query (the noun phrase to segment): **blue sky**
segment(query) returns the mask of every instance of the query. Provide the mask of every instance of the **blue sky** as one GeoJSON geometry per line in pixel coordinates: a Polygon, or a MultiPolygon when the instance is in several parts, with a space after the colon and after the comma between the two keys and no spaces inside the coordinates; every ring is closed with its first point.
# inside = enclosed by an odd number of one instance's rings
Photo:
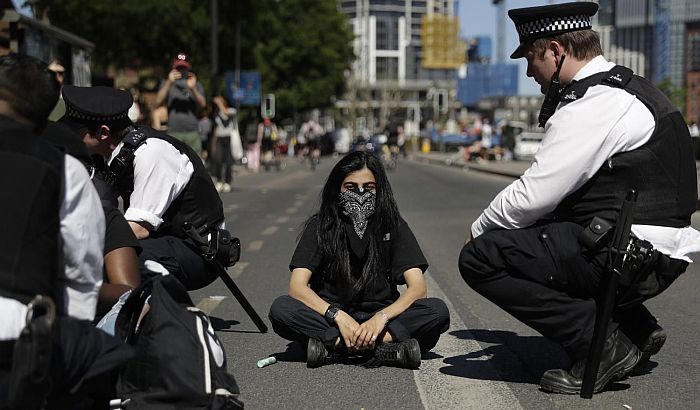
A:
{"type": "MultiPolygon", "coordinates": [[[[459,0],[460,33],[463,38],[468,38],[478,36],[491,36],[494,58],[496,53],[496,30],[497,24],[496,15],[499,7],[492,5],[492,0],[459,0]]],[[[526,77],[526,59],[510,60],[509,56],[519,43],[517,33],[512,22],[506,15],[504,27],[506,32],[505,45],[506,43],[505,57],[507,61],[519,64],[519,94],[532,95],[540,94],[539,86],[530,78],[526,77]]],[[[562,0],[505,0],[505,10],[513,8],[539,6],[554,3],[562,3],[562,0]]]]}

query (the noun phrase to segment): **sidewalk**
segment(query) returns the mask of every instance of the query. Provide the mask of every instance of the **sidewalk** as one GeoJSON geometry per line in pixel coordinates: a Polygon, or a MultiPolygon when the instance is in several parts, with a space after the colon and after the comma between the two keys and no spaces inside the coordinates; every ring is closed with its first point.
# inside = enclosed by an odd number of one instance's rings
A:
{"type": "Polygon", "coordinates": [[[413,155],[413,159],[418,161],[441,165],[458,167],[463,169],[484,172],[516,178],[520,177],[532,162],[526,161],[499,161],[477,162],[475,161],[465,162],[462,152],[431,152],[426,154],[422,153],[417,153],[413,155]]]}
{"type": "MultiPolygon", "coordinates": [[[[479,162],[473,161],[465,162],[462,152],[432,152],[428,153],[417,153],[409,155],[413,160],[435,164],[439,165],[450,166],[472,171],[484,172],[499,175],[515,178],[519,178],[529,167],[532,162],[526,161],[497,161],[479,162]]],[[[700,192],[700,161],[696,161],[696,167],[698,178],[698,192],[700,192]]],[[[700,199],[699,197],[696,209],[700,210],[700,199]]]]}

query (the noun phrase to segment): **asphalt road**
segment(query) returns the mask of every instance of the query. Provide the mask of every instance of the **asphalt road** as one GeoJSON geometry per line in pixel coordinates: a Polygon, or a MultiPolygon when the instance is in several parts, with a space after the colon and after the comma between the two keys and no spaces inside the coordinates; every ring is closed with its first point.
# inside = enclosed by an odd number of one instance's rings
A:
{"type": "MultiPolygon", "coordinates": [[[[335,365],[314,369],[306,369],[304,348],[284,340],[271,331],[262,335],[244,311],[220,281],[191,294],[195,303],[209,313],[226,350],[229,368],[241,386],[241,398],[248,409],[533,409],[624,409],[697,408],[700,404],[700,366],[696,358],[699,343],[700,317],[696,303],[700,288],[699,268],[692,266],[668,291],[648,303],[670,335],[665,347],[653,360],[658,364],[649,373],[612,384],[606,391],[589,400],[568,396],[547,394],[538,389],[539,378],[545,370],[570,365],[561,349],[505,313],[466,286],[457,271],[457,258],[467,233],[467,228],[495,194],[510,182],[510,178],[430,164],[403,160],[389,176],[402,215],[412,228],[430,264],[426,278],[430,295],[443,298],[451,311],[451,327],[417,371],[389,368],[368,369],[345,365],[335,365]],[[256,361],[271,355],[277,356],[278,363],[262,368],[256,368],[256,361]]],[[[254,174],[243,171],[236,173],[233,192],[223,194],[228,227],[242,242],[242,259],[228,271],[266,323],[269,306],[276,297],[286,293],[289,275],[288,266],[303,221],[314,211],[322,185],[334,161],[326,157],[314,172],[293,159],[284,171],[254,174]]],[[[693,226],[700,227],[700,216],[696,213],[693,226]]]]}

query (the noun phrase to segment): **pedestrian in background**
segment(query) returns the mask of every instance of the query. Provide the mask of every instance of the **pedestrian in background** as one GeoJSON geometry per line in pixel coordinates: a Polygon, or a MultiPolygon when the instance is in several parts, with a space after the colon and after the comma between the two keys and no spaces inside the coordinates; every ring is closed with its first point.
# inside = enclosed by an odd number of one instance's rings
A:
{"type": "Polygon", "coordinates": [[[320,210],[308,219],[289,266],[291,273],[288,294],[277,298],[271,306],[269,317],[275,332],[283,338],[299,342],[307,347],[307,366],[312,368],[356,357],[370,366],[384,365],[416,369],[420,366],[421,354],[435,347],[440,335],[449,328],[449,313],[443,301],[436,298],[427,298],[424,277],[428,264],[410,228],[400,215],[385,171],[378,157],[369,152],[357,151],[343,157],[333,168],[322,190],[320,210]],[[398,284],[408,286],[401,295],[397,288],[398,284]]]}
{"type": "Polygon", "coordinates": [[[192,148],[198,155],[202,155],[202,143],[198,131],[199,113],[206,105],[204,88],[197,80],[196,74],[192,70],[192,66],[186,53],[179,52],[175,57],[168,75],[157,94],[156,101],[157,106],[166,106],[168,111],[168,134],[184,142],[192,148]]]}
{"type": "Polygon", "coordinates": [[[260,156],[262,136],[260,132],[258,132],[257,125],[253,122],[248,124],[245,134],[246,140],[246,156],[247,166],[249,170],[255,173],[259,172],[260,162],[260,156]]]}
{"type": "Polygon", "coordinates": [[[215,185],[217,191],[226,193],[231,191],[232,175],[232,169],[234,161],[232,153],[232,136],[234,129],[234,125],[236,110],[228,106],[224,97],[220,96],[213,97],[214,109],[214,122],[210,149],[210,153],[212,160],[214,175],[217,181],[215,185]]]}
{"type": "Polygon", "coordinates": [[[700,251],[700,233],[689,225],[697,202],[696,168],[691,153],[691,140],[681,113],[651,82],[603,58],[599,35],[592,29],[591,19],[599,7],[593,2],[576,2],[517,9],[508,11],[520,36],[520,44],[510,58],[527,58],[527,74],[540,84],[543,93],[553,97],[551,106],[544,106],[539,118],[546,131],[532,166],[517,180],[501,191],[471,226],[468,243],[463,247],[458,264],[465,283],[525,324],[561,346],[572,360],[571,368],[546,370],[539,383],[544,391],[567,394],[580,394],[587,355],[590,349],[602,279],[608,275],[608,245],[603,228],[616,222],[624,199],[632,188],[640,195],[633,218],[631,244],[638,261],[623,278],[613,317],[609,323],[594,390],[599,393],[611,381],[646,368],[650,356],[657,353],[666,340],[666,333],[643,303],[666,289],[687,269],[691,254],[700,251]],[[599,241],[583,248],[579,239],[589,231],[599,241]]]}
{"type": "MultiPolygon", "coordinates": [[[[65,68],[59,59],[54,59],[48,66],[49,70],[54,73],[56,79],[60,87],[64,86],[66,73],[65,68]]],[[[53,110],[49,115],[48,119],[51,121],[56,121],[62,117],[65,113],[65,104],[63,100],[62,95],[60,95],[53,110]]]]}
{"type": "Polygon", "coordinates": [[[689,133],[692,139],[693,143],[693,149],[694,155],[696,159],[700,159],[700,129],[695,121],[692,121],[689,126],[689,133]]]}

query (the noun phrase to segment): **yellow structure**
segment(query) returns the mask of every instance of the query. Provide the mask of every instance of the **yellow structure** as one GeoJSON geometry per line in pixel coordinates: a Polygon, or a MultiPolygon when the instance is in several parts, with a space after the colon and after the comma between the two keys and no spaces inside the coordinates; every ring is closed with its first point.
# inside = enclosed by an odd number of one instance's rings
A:
{"type": "Polygon", "coordinates": [[[451,16],[440,14],[423,15],[422,22],[421,40],[423,54],[422,67],[428,69],[455,69],[466,62],[466,42],[459,39],[459,22],[457,16],[451,16]]]}

